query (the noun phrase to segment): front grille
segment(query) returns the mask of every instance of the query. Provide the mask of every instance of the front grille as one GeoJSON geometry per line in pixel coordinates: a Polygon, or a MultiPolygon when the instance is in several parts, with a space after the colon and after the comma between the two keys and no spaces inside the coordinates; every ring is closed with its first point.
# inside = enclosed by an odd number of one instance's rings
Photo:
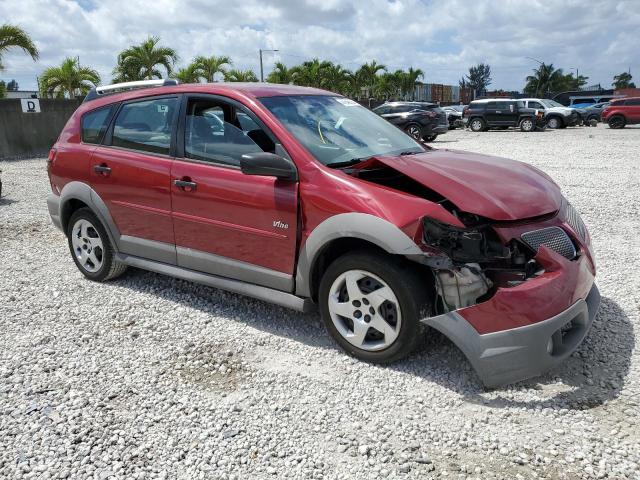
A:
{"type": "Polygon", "coordinates": [[[586,227],[579,214],[572,205],[568,202],[566,202],[566,210],[565,208],[567,222],[578,235],[581,240],[586,241],[586,236],[587,232],[586,227]]]}
{"type": "Polygon", "coordinates": [[[534,250],[537,252],[539,247],[543,245],[566,258],[571,260],[576,257],[576,249],[573,243],[565,231],[558,227],[549,227],[521,234],[521,239],[534,250]]]}

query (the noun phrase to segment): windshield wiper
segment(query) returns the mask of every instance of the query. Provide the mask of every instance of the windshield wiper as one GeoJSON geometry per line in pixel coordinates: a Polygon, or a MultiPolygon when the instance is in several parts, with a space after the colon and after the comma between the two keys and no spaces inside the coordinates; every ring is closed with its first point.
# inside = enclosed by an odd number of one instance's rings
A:
{"type": "Polygon", "coordinates": [[[414,155],[422,152],[410,151],[404,151],[400,153],[399,156],[403,156],[414,155]]]}

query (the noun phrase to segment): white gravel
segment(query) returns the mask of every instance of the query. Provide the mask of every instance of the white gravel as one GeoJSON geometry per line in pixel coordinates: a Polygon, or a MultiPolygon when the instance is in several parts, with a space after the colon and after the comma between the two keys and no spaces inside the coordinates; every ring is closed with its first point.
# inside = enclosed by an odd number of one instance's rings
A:
{"type": "Polygon", "coordinates": [[[577,353],[555,371],[536,380],[486,393],[463,357],[448,341],[435,334],[414,357],[389,367],[371,366],[347,357],[329,339],[315,314],[304,315],[232,294],[134,269],[113,283],[97,284],[85,280],[71,261],[63,235],[51,225],[44,201],[49,189],[43,159],[0,163],[7,196],[0,201],[0,479],[88,478],[247,479],[274,478],[444,478],[511,479],[640,478],[640,359],[638,353],[640,277],[640,177],[639,172],[640,128],[613,131],[601,126],[540,133],[453,131],[439,138],[434,146],[497,154],[530,162],[552,175],[580,212],[591,231],[597,254],[602,306],[591,333],[577,353]]]}

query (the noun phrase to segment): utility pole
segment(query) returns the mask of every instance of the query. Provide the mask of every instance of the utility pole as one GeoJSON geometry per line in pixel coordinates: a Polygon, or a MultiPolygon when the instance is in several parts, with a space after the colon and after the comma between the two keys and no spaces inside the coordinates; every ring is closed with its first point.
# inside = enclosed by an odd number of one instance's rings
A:
{"type": "Polygon", "coordinates": [[[265,49],[267,50],[260,49],[259,51],[260,65],[260,81],[264,83],[263,64],[263,58],[262,54],[265,52],[277,52],[280,50],[274,49],[265,49]]]}

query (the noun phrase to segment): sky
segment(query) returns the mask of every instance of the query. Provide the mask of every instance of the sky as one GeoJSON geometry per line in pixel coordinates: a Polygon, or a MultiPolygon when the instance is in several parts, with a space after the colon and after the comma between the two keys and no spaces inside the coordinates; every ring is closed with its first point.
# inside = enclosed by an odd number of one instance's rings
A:
{"type": "Polygon", "coordinates": [[[279,49],[276,53],[264,53],[265,77],[277,60],[291,66],[314,57],[335,61],[352,70],[373,59],[393,70],[412,66],[425,72],[424,82],[457,85],[470,66],[482,62],[491,65],[493,81],[489,89],[522,90],[526,76],[542,61],[589,77],[588,83],[610,87],[613,75],[630,69],[636,81],[640,80],[640,0],[616,1],[594,0],[528,0],[524,1],[488,0],[240,0],[0,0],[0,22],[18,25],[29,33],[40,51],[40,60],[36,62],[16,49],[2,55],[6,70],[0,73],[0,80],[17,79],[21,89],[35,89],[37,76],[47,67],[60,64],[65,57],[79,57],[81,63],[100,72],[102,83],[109,83],[117,55],[123,49],[152,35],[159,36],[162,44],[176,49],[180,58],[178,66],[185,66],[196,55],[229,55],[238,69],[253,69],[259,77],[259,49],[279,49]]]}

